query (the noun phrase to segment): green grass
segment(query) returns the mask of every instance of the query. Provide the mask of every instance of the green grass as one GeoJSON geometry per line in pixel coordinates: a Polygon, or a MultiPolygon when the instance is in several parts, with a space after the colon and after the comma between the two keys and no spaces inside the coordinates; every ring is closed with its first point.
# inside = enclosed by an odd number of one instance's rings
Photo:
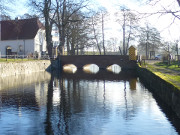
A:
{"type": "Polygon", "coordinates": [[[180,82],[180,76],[167,74],[160,72],[152,72],[155,74],[166,81],[178,88],[180,91],[180,84],[179,86],[180,82]]]}
{"type": "Polygon", "coordinates": [[[179,73],[177,72],[173,72],[176,71],[180,71],[180,69],[176,66],[176,64],[169,65],[162,63],[158,63],[154,65],[156,65],[156,66],[148,64],[146,64],[146,68],[152,72],[156,75],[168,82],[170,83],[179,89],[180,89],[180,72],[179,73]],[[170,69],[172,70],[169,70],[170,69]],[[175,71],[172,71],[173,70],[175,71]]]}
{"type": "Polygon", "coordinates": [[[29,61],[34,61],[36,59],[12,59],[0,58],[0,62],[16,62],[29,61]]]}
{"type": "Polygon", "coordinates": [[[172,62],[169,66],[167,63],[159,62],[160,63],[156,63],[155,65],[161,67],[162,68],[169,69],[177,71],[180,71],[180,67],[179,69],[178,64],[177,62],[172,62]]]}

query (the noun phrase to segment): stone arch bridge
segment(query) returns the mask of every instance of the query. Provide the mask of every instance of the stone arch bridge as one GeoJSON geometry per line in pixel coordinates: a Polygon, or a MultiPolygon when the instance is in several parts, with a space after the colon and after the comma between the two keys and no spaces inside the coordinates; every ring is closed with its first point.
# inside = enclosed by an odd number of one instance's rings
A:
{"type": "Polygon", "coordinates": [[[66,56],[59,56],[60,63],[62,67],[65,65],[69,64],[73,64],[74,65],[78,68],[83,68],[83,66],[90,64],[95,64],[101,69],[106,69],[107,67],[112,65],[115,64],[119,65],[122,69],[133,69],[137,67],[137,62],[133,60],[129,60],[129,56],[127,54],[126,56],[122,55],[76,55],[72,56],[68,55],[66,56]]]}

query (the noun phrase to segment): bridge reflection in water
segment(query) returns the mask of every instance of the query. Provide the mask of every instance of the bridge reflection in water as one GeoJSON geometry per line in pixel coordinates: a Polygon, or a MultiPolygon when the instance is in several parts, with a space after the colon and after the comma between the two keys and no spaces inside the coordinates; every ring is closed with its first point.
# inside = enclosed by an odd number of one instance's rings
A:
{"type": "Polygon", "coordinates": [[[117,65],[112,65],[112,66],[107,68],[106,70],[102,69],[99,70],[98,66],[94,64],[90,64],[85,66],[84,66],[83,70],[79,69],[74,72],[73,72],[75,68],[71,68],[75,66],[71,66],[70,64],[70,67],[65,69],[63,73],[61,73],[60,77],[63,78],[77,80],[100,80],[117,81],[121,80],[124,81],[128,81],[131,89],[134,90],[136,89],[137,76],[135,72],[132,70],[125,71],[121,71],[121,67],[120,67],[117,65]]]}
{"type": "MultiPolygon", "coordinates": [[[[140,84],[138,79],[136,75],[133,71],[122,71],[118,74],[114,74],[114,73],[107,70],[99,70],[96,74],[82,71],[84,70],[78,70],[74,73],[63,73],[63,72],[59,74],[55,73],[54,80],[56,82],[53,87],[59,88],[59,98],[56,97],[57,99],[61,98],[61,101],[56,105],[59,112],[53,114],[49,114],[48,118],[55,118],[53,119],[49,119],[50,123],[51,129],[50,133],[54,133],[54,129],[56,129],[62,134],[73,134],[77,135],[82,134],[102,134],[106,131],[106,134],[110,134],[115,131],[115,134],[121,134],[123,131],[123,134],[146,134],[147,132],[152,134],[163,135],[166,129],[167,134],[176,134],[178,133],[163,120],[168,120],[161,113],[154,99],[152,99],[152,94],[141,84],[140,84]],[[51,125],[56,122],[64,126],[58,129],[51,125]]],[[[174,120],[175,116],[170,120],[174,120]]],[[[177,128],[177,131],[179,127],[175,124],[177,128]]],[[[54,100],[55,98],[51,99],[54,100]]]]}
{"type": "MultiPolygon", "coordinates": [[[[100,70],[96,73],[91,74],[83,71],[84,70],[78,70],[73,73],[55,72],[50,75],[49,73],[37,73],[27,76],[19,76],[20,80],[11,78],[13,82],[19,81],[19,83],[12,84],[10,88],[3,86],[4,89],[0,90],[0,134],[39,134],[46,135],[53,134],[76,135],[88,134],[86,135],[99,134],[144,134],[149,133],[154,135],[175,134],[180,133],[178,119],[171,114],[171,111],[163,108],[164,111],[161,110],[161,103],[159,106],[153,96],[139,80],[133,71],[122,71],[116,74],[107,70],[100,70]]],[[[10,77],[7,81],[12,82],[10,77]]]]}

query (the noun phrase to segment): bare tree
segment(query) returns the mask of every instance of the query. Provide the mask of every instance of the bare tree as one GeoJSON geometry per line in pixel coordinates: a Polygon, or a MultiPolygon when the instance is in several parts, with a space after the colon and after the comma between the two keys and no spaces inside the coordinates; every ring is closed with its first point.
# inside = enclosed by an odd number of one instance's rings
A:
{"type": "Polygon", "coordinates": [[[105,29],[105,25],[104,27],[105,23],[105,15],[107,18],[108,14],[105,8],[102,8],[100,9],[101,21],[102,35],[102,44],[104,55],[106,55],[105,41],[105,31],[104,33],[105,29]]]}
{"type": "Polygon", "coordinates": [[[146,27],[142,27],[140,30],[139,41],[138,48],[140,52],[144,52],[145,49],[146,59],[150,58],[149,57],[149,51],[157,51],[160,46],[162,45],[161,42],[161,37],[159,32],[156,28],[152,27],[151,27],[147,24],[146,23],[146,27]]]}
{"type": "Polygon", "coordinates": [[[95,39],[95,42],[98,49],[100,56],[102,54],[101,51],[100,43],[99,38],[98,26],[97,17],[96,15],[92,15],[91,20],[93,35],[93,39],[95,39]]]}
{"type": "Polygon", "coordinates": [[[71,20],[71,18],[75,13],[79,12],[79,11],[87,6],[87,0],[82,0],[78,2],[77,1],[69,0],[55,0],[56,2],[55,1],[56,18],[54,22],[56,25],[59,31],[59,38],[60,42],[59,49],[62,55],[62,51],[64,47],[65,43],[67,27],[70,22],[75,22],[79,20],[71,20]]]}
{"type": "Polygon", "coordinates": [[[91,28],[93,34],[92,35],[94,36],[92,36],[95,42],[96,48],[97,48],[100,55],[102,55],[102,52],[103,50],[103,54],[106,55],[105,36],[105,32],[107,19],[109,15],[105,8],[102,8],[101,6],[97,12],[93,13],[90,17],[90,21],[91,23],[89,24],[91,28]]]}
{"type": "Polygon", "coordinates": [[[147,3],[152,6],[153,6],[153,7],[158,5],[159,3],[161,7],[162,8],[157,11],[153,11],[150,13],[143,13],[141,14],[145,17],[150,17],[148,16],[159,14],[161,16],[165,15],[170,14],[175,18],[172,19],[172,23],[170,25],[174,23],[175,19],[179,19],[180,21],[180,0],[171,0],[167,1],[169,2],[169,5],[164,5],[162,4],[162,0],[147,0],[147,3]]]}
{"type": "Polygon", "coordinates": [[[107,45],[107,50],[113,52],[117,52],[118,48],[117,47],[117,38],[111,38],[107,41],[108,47],[107,45]]]}
{"type": "Polygon", "coordinates": [[[51,0],[44,0],[43,6],[43,10],[42,11],[44,16],[45,22],[46,34],[46,38],[48,53],[51,58],[52,56],[52,46],[53,48],[52,39],[52,34],[51,36],[53,23],[52,19],[53,20],[55,15],[56,14],[51,12],[52,8],[51,6],[52,2],[51,0]]]}
{"type": "Polygon", "coordinates": [[[79,49],[82,55],[83,53],[83,49],[88,46],[88,39],[89,41],[88,32],[88,28],[87,24],[84,19],[84,15],[80,12],[77,13],[72,16],[71,17],[71,21],[68,25],[67,27],[66,36],[67,50],[68,54],[73,55],[75,55],[75,51],[76,51],[78,56],[79,53],[79,49]],[[78,20],[80,21],[77,21],[78,20]]]}
{"type": "Polygon", "coordinates": [[[12,12],[11,6],[13,5],[10,5],[14,3],[14,0],[0,0],[0,21],[2,18],[2,20],[6,18],[4,18],[5,16],[9,18],[7,19],[11,19],[9,17],[9,13],[12,12]]]}
{"type": "Polygon", "coordinates": [[[1,15],[1,20],[11,20],[11,17],[7,15],[3,15],[5,14],[1,15]]]}
{"type": "Polygon", "coordinates": [[[55,12],[53,8],[53,5],[52,0],[30,0],[30,4],[29,5],[33,7],[33,10],[34,8],[36,12],[40,14],[38,15],[41,16],[44,18],[45,25],[46,37],[47,48],[49,56],[52,57],[52,48],[53,46],[52,41],[52,37],[51,32],[52,34],[53,21],[55,16],[55,12]]]}
{"type": "Polygon", "coordinates": [[[120,51],[121,53],[122,51],[122,55],[127,55],[129,46],[130,45],[130,41],[134,40],[134,38],[133,38],[138,27],[137,24],[138,26],[138,18],[135,16],[137,15],[125,7],[121,7],[121,11],[120,12],[116,12],[115,15],[117,18],[116,22],[117,21],[122,27],[123,33],[123,44],[122,44],[123,46],[121,51],[121,47],[119,47],[120,51]]]}
{"type": "Polygon", "coordinates": [[[178,56],[179,54],[179,50],[178,43],[179,45],[179,40],[176,40],[175,42],[176,48],[175,46],[175,50],[177,54],[178,56]]]}
{"type": "Polygon", "coordinates": [[[174,54],[178,55],[178,42],[180,41],[177,40],[173,42],[169,41],[165,41],[161,44],[163,45],[161,46],[164,51],[169,54],[174,54]]]}

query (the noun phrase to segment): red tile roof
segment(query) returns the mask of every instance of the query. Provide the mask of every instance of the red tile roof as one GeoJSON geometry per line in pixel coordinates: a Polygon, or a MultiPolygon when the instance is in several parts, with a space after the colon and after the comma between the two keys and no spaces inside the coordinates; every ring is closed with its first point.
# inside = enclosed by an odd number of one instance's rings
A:
{"type": "Polygon", "coordinates": [[[16,20],[13,20],[1,21],[1,40],[9,40],[26,39],[31,39],[35,38],[36,35],[39,29],[45,29],[45,28],[41,22],[40,22],[38,18],[34,18],[30,19],[16,20]]]}

